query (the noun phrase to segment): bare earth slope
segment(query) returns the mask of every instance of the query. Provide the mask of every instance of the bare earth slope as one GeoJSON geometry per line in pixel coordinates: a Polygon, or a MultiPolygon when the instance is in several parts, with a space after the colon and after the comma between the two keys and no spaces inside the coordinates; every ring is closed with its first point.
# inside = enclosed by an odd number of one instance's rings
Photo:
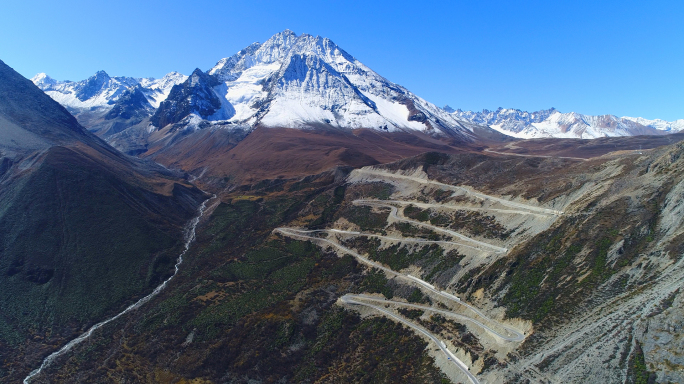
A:
{"type": "Polygon", "coordinates": [[[459,153],[474,150],[474,146],[467,143],[458,143],[437,139],[417,132],[380,132],[368,129],[349,130],[330,127],[321,127],[308,129],[273,128],[259,127],[249,134],[217,128],[200,130],[171,143],[152,147],[140,156],[151,158],[170,167],[181,168],[199,177],[202,182],[215,182],[227,178],[227,182],[240,184],[259,181],[264,179],[289,178],[304,175],[314,175],[338,166],[348,166],[357,167],[390,162],[429,151],[438,151],[450,153],[459,153]]]}

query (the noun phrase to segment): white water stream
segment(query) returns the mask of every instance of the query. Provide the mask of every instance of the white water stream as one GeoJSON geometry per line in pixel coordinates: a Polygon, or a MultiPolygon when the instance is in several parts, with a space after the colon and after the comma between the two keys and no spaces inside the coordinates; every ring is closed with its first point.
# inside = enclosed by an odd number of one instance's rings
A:
{"type": "Polygon", "coordinates": [[[196,228],[206,209],[208,201],[217,197],[214,195],[209,199],[205,200],[201,205],[197,216],[191,220],[187,227],[185,238],[184,249],[179,256],[175,265],[175,270],[173,275],[168,278],[158,286],[157,286],[153,292],[134,303],[118,314],[108,319],[94,325],[87,331],[71,341],[57,351],[51,354],[44,359],[40,367],[34,370],[23,380],[23,384],[28,384],[57,358],[67,353],[74,347],[89,338],[94,331],[130,312],[140,307],[147,302],[160,293],[177,274],[183,261],[183,257],[187,252],[191,244],[195,239],[196,235],[196,228]]]}

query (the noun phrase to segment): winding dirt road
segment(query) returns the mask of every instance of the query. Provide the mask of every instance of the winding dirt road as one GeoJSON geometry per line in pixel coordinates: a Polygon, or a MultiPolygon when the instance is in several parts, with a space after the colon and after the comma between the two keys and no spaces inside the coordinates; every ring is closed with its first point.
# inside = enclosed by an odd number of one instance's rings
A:
{"type": "Polygon", "coordinates": [[[388,208],[391,209],[390,215],[393,219],[410,223],[414,225],[423,227],[437,232],[441,232],[453,237],[455,237],[464,241],[472,243],[481,248],[489,248],[489,249],[499,253],[505,253],[508,251],[506,248],[500,247],[484,242],[476,240],[455,231],[436,226],[419,221],[411,219],[399,214],[397,207],[379,200],[355,200],[352,204],[359,205],[364,205],[388,208]]]}
{"type": "Polygon", "coordinates": [[[457,191],[477,198],[481,200],[487,200],[495,202],[508,207],[516,208],[538,213],[558,216],[564,213],[561,211],[555,210],[512,201],[478,192],[471,189],[460,186],[454,186],[436,181],[413,176],[398,174],[375,169],[362,168],[354,171],[359,175],[375,176],[381,178],[409,180],[410,181],[428,185],[433,185],[443,189],[457,191]]]}
{"type": "MultiPolygon", "coordinates": [[[[388,276],[392,276],[420,289],[429,295],[461,307],[471,315],[442,308],[383,299],[375,296],[346,294],[339,299],[343,304],[366,306],[408,326],[427,337],[436,344],[451,362],[468,377],[473,384],[478,384],[479,380],[470,372],[468,366],[454,355],[438,337],[421,326],[396,314],[387,308],[391,305],[411,308],[440,314],[471,324],[492,336],[497,343],[522,342],[526,338],[522,331],[500,323],[487,316],[479,310],[450,293],[439,289],[420,278],[393,270],[341,244],[333,237],[329,238],[317,237],[322,233],[372,237],[399,242],[413,242],[417,243],[464,246],[482,251],[505,253],[507,249],[473,239],[457,232],[408,218],[400,214],[396,205],[409,204],[405,202],[395,201],[367,200],[353,200],[354,205],[365,205],[391,209],[390,216],[394,220],[407,222],[449,235],[462,241],[460,242],[440,240],[440,241],[411,238],[400,238],[361,232],[336,229],[310,230],[284,227],[277,228],[273,231],[289,237],[315,242],[320,246],[329,246],[354,257],[360,262],[370,267],[384,271],[388,276]]],[[[534,214],[549,215],[551,210],[524,205],[525,212],[521,210],[509,211],[505,213],[534,214]]],[[[515,207],[520,209],[523,204],[516,203],[515,207]]],[[[424,204],[422,205],[439,206],[436,204],[424,204]]]]}

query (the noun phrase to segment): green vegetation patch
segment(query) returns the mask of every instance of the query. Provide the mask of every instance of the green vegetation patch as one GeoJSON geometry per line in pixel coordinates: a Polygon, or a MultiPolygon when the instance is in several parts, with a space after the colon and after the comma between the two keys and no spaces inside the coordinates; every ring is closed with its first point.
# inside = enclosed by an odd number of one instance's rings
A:
{"type": "Polygon", "coordinates": [[[398,311],[401,315],[409,319],[415,320],[416,319],[420,318],[424,313],[424,311],[417,309],[413,309],[402,308],[398,309],[398,311]]]}
{"type": "Polygon", "coordinates": [[[388,228],[401,232],[402,236],[407,237],[414,237],[421,238],[433,241],[439,241],[444,239],[444,236],[432,230],[406,222],[395,222],[388,228]]]}
{"type": "Polygon", "coordinates": [[[461,261],[465,256],[461,254],[456,250],[451,250],[445,255],[441,255],[436,263],[426,264],[425,270],[430,271],[423,278],[428,281],[433,281],[441,273],[449,270],[459,265],[461,261]]]}
{"type": "Polygon", "coordinates": [[[414,289],[409,296],[408,295],[407,301],[411,303],[427,303],[429,302],[429,298],[422,293],[420,289],[416,288],[414,288],[414,289]]]}
{"type": "Polygon", "coordinates": [[[657,376],[654,372],[650,372],[647,368],[643,352],[641,346],[637,343],[631,356],[629,362],[627,376],[625,383],[628,384],[644,384],[655,383],[657,376]]]}
{"type": "Polygon", "coordinates": [[[494,216],[486,215],[476,211],[464,210],[458,210],[453,214],[451,223],[448,227],[455,230],[464,230],[476,236],[481,236],[487,238],[505,240],[511,235],[512,231],[507,230],[507,228],[498,222],[494,216]]]}
{"type": "Polygon", "coordinates": [[[384,228],[387,224],[387,219],[389,214],[389,210],[374,212],[372,208],[368,206],[362,206],[352,205],[339,214],[340,216],[359,226],[362,231],[379,232],[384,232],[384,228]]]}
{"type": "Polygon", "coordinates": [[[404,215],[415,220],[426,222],[430,220],[430,211],[428,210],[419,208],[413,205],[409,204],[408,206],[404,207],[403,212],[404,215]]]}
{"type": "Polygon", "coordinates": [[[391,299],[394,295],[393,289],[388,285],[388,281],[386,277],[384,272],[376,268],[373,268],[365,274],[363,279],[359,287],[358,291],[361,292],[376,293],[380,293],[384,295],[387,299],[391,299]]]}
{"type": "Polygon", "coordinates": [[[245,291],[221,301],[216,305],[209,306],[201,311],[189,324],[199,329],[204,338],[215,337],[222,327],[234,325],[241,317],[272,305],[299,291],[306,283],[308,275],[322,256],[318,247],[309,242],[295,241],[282,242],[274,241],[262,246],[251,250],[238,260],[231,261],[213,273],[214,278],[227,282],[238,282],[250,286],[249,290],[245,291]]]}
{"type": "Polygon", "coordinates": [[[337,186],[332,192],[332,196],[325,194],[321,195],[313,202],[323,206],[320,216],[310,224],[310,228],[321,228],[334,220],[334,217],[344,199],[346,190],[346,186],[337,186]]]}
{"type": "Polygon", "coordinates": [[[379,238],[361,236],[345,241],[345,245],[356,249],[362,253],[366,253],[370,259],[386,265],[396,271],[406,268],[412,265],[418,265],[419,262],[427,263],[441,258],[443,254],[443,249],[435,244],[416,246],[410,246],[403,244],[398,244],[380,249],[381,243],[379,238]]]}

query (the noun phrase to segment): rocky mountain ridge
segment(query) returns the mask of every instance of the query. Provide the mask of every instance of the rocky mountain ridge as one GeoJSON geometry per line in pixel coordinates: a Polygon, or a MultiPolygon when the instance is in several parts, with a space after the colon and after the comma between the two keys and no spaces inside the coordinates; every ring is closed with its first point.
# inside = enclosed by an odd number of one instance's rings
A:
{"type": "Polygon", "coordinates": [[[102,109],[109,110],[130,87],[139,87],[151,106],[157,108],[162,101],[166,99],[173,86],[183,82],[188,77],[177,72],[172,72],[159,79],[150,78],[114,77],[109,76],[106,72],[101,70],[87,79],[80,81],[58,81],[43,73],[39,73],[31,79],[33,83],[66,108],[71,112],[77,115],[82,112],[94,109],[102,109]]]}
{"type": "MultiPolygon", "coordinates": [[[[182,173],[170,171],[157,164],[124,155],[87,130],[61,105],[0,60],[0,344],[0,382],[17,383],[59,344],[74,337],[90,324],[150,291],[174,270],[174,261],[183,246],[184,226],[205,197],[202,192],[182,178],[182,173]]],[[[133,104],[147,100],[138,92],[131,92],[128,100],[133,104]]],[[[127,115],[123,95],[118,114],[127,115]]],[[[96,87],[103,75],[89,84],[96,87]]],[[[82,87],[83,95],[88,95],[87,87],[82,87]]]]}

